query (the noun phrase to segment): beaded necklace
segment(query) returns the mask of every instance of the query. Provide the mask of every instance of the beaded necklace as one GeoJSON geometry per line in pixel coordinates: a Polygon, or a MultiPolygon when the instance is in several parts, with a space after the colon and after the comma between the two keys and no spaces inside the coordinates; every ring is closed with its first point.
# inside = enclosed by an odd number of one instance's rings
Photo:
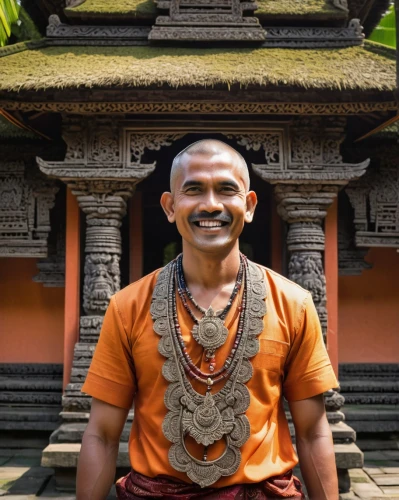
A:
{"type": "MultiPolygon", "coordinates": [[[[229,377],[234,370],[237,363],[236,353],[242,337],[245,312],[246,308],[246,291],[244,291],[240,312],[239,323],[235,341],[231,351],[223,366],[218,371],[213,373],[212,369],[210,374],[202,371],[193,363],[191,358],[188,353],[181,331],[177,316],[176,295],[175,289],[172,291],[173,305],[173,322],[177,341],[179,360],[187,374],[192,378],[208,386],[208,391],[210,391],[211,386],[220,382],[229,377]]],[[[244,264],[243,267],[243,275],[245,280],[246,270],[244,264]]]]}
{"type": "Polygon", "coordinates": [[[239,269],[234,287],[226,306],[220,313],[216,315],[211,307],[204,309],[197,303],[189,290],[185,281],[182,265],[182,255],[179,255],[176,260],[175,272],[178,292],[183,305],[193,321],[194,325],[192,332],[193,338],[205,348],[206,361],[209,362],[209,371],[214,372],[216,362],[215,355],[216,349],[225,343],[228,335],[228,329],[224,326],[224,321],[233,303],[236,296],[241,288],[244,274],[245,257],[240,253],[240,264],[239,269]],[[187,297],[194,307],[204,315],[200,320],[194,315],[188,304],[187,297]]]}

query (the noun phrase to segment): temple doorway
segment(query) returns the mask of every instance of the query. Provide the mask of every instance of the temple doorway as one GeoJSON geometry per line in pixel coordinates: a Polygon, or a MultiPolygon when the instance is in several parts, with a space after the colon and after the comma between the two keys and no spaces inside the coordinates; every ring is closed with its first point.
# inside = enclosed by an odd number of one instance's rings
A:
{"type": "Polygon", "coordinates": [[[183,149],[195,141],[206,138],[212,138],[222,140],[238,150],[244,156],[249,166],[251,187],[258,195],[258,204],[253,222],[245,227],[240,239],[240,247],[242,252],[255,261],[266,266],[271,267],[271,225],[272,191],[271,187],[252,172],[250,165],[253,160],[251,151],[247,151],[232,140],[221,134],[190,133],[177,140],[170,147],[162,147],[160,151],[147,151],[145,157],[146,163],[158,162],[154,172],[145,180],[137,186],[138,198],[141,204],[141,224],[142,276],[158,268],[163,266],[181,252],[181,238],[174,224],[169,223],[160,205],[160,197],[163,192],[169,190],[169,178],[170,170],[174,157],[183,149]]]}

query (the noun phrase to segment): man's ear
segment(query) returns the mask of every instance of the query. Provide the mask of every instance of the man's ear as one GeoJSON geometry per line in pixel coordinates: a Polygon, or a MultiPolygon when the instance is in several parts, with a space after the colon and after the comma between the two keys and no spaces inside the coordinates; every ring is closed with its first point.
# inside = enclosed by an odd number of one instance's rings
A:
{"type": "Polygon", "coordinates": [[[255,210],[257,203],[257,196],[255,192],[253,191],[249,191],[246,195],[246,207],[245,222],[248,223],[252,222],[255,210]]]}
{"type": "Polygon", "coordinates": [[[175,220],[174,203],[174,198],[171,192],[164,192],[161,197],[160,202],[169,222],[174,224],[175,220]]]}

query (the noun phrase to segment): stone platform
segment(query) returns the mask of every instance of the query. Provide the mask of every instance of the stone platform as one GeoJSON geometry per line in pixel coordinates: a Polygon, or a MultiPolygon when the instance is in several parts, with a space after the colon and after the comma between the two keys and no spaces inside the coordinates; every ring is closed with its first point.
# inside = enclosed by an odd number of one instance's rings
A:
{"type": "Polygon", "coordinates": [[[54,431],[59,425],[61,421],[59,414],[61,410],[62,386],[63,366],[58,364],[38,364],[0,364],[0,431],[54,431]]]}
{"type": "Polygon", "coordinates": [[[342,410],[345,415],[345,421],[359,433],[377,433],[388,435],[399,431],[399,364],[358,363],[360,364],[339,364],[339,377],[342,394],[345,398],[345,405],[342,410]]]}

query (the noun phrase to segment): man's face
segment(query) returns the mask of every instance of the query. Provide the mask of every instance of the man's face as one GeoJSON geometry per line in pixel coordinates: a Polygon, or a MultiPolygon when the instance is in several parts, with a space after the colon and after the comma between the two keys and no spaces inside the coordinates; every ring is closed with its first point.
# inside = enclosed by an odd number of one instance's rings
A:
{"type": "Polygon", "coordinates": [[[161,203],[168,217],[169,222],[176,222],[178,230],[183,239],[183,247],[190,246],[200,251],[213,253],[233,248],[236,244],[246,222],[251,222],[256,204],[256,196],[254,192],[248,192],[241,164],[238,157],[227,151],[216,154],[206,154],[184,155],[181,160],[181,165],[175,177],[171,193],[166,193],[162,196],[161,203]]]}

